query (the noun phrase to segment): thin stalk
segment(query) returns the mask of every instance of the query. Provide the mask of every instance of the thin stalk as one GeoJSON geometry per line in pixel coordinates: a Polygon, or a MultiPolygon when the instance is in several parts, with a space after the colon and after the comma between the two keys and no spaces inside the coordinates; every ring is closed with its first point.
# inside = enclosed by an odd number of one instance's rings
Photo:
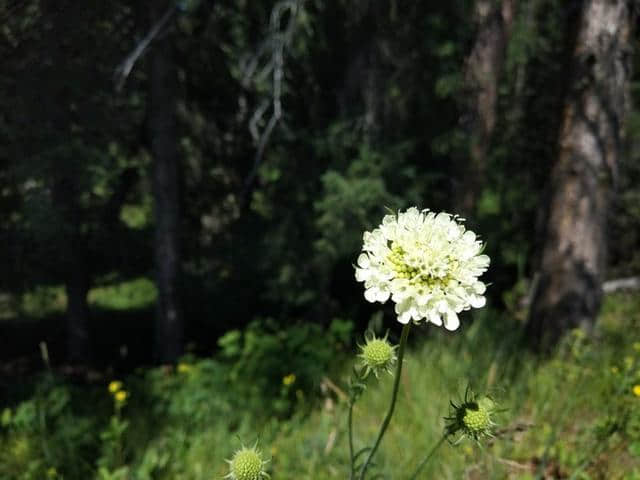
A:
{"type": "Polygon", "coordinates": [[[354,401],[350,400],[349,406],[348,417],[348,439],[349,443],[350,463],[350,480],[354,480],[355,476],[355,463],[353,441],[353,434],[352,421],[353,415],[354,401]]]}
{"type": "Polygon", "coordinates": [[[360,480],[364,480],[366,471],[372,458],[376,452],[380,444],[392,417],[394,410],[401,377],[404,353],[411,324],[411,321],[404,326],[401,334],[401,338],[399,346],[397,363],[390,406],[386,415],[381,425],[377,438],[362,467],[359,478],[360,480]]]}
{"type": "Polygon", "coordinates": [[[434,446],[427,455],[417,468],[413,475],[410,478],[410,480],[416,480],[420,472],[429,461],[434,455],[439,448],[444,442],[446,438],[446,433],[440,439],[434,446]]]}

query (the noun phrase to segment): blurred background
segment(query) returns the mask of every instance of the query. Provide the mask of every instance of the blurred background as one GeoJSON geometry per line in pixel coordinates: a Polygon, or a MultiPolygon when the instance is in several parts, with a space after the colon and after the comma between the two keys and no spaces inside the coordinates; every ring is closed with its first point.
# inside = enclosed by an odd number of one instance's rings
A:
{"type": "MultiPolygon", "coordinates": [[[[486,309],[463,315],[461,330],[453,334],[429,325],[415,329],[398,427],[376,466],[383,478],[404,478],[440,432],[449,401],[470,385],[493,393],[507,407],[500,437],[485,451],[469,446],[449,450],[424,478],[640,478],[640,312],[640,75],[637,2],[618,0],[452,0],[444,3],[355,0],[74,2],[61,0],[0,0],[0,412],[0,479],[219,479],[233,450],[260,437],[275,478],[345,478],[344,382],[365,329],[399,334],[392,305],[368,305],[352,269],[365,231],[374,228],[386,213],[411,206],[459,214],[486,243],[493,264],[483,279],[490,284],[486,309]]],[[[361,444],[374,433],[387,397],[380,392],[361,407],[361,444]]]]}

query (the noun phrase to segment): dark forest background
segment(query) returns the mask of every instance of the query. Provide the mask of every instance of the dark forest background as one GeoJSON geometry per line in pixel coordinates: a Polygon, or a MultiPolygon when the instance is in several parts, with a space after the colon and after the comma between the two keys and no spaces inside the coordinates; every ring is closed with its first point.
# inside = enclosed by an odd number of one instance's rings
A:
{"type": "MultiPolygon", "coordinates": [[[[373,228],[387,211],[414,206],[459,214],[486,242],[492,266],[486,275],[491,310],[506,316],[512,344],[545,358],[577,326],[593,334],[605,286],[637,285],[640,272],[640,79],[637,2],[619,0],[464,0],[411,2],[355,0],[213,1],[129,1],[1,0],[0,7],[0,323],[1,393],[13,402],[27,391],[14,392],[50,367],[81,385],[132,371],[141,366],[176,364],[187,353],[191,359],[224,355],[278,379],[290,369],[270,366],[269,359],[281,355],[308,368],[308,391],[315,391],[320,375],[313,368],[331,369],[333,353],[301,362],[299,345],[321,338],[334,339],[346,352],[365,328],[380,322],[379,308],[365,302],[352,265],[361,246],[362,232],[373,228]],[[252,338],[279,338],[257,358],[249,356],[252,338]]],[[[385,328],[396,329],[391,306],[385,306],[385,328]]],[[[478,322],[467,316],[462,329],[478,322]]],[[[291,414],[291,403],[278,414],[291,414]]]]}

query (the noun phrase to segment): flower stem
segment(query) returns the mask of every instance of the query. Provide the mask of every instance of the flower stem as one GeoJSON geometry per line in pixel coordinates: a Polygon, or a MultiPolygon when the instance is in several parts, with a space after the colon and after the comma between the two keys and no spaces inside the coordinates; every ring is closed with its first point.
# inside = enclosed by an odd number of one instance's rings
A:
{"type": "Polygon", "coordinates": [[[417,468],[413,475],[410,478],[410,480],[414,480],[418,478],[418,475],[424,467],[433,456],[446,439],[446,433],[440,439],[434,446],[427,455],[417,468]]]}
{"type": "Polygon", "coordinates": [[[353,416],[354,401],[352,399],[349,403],[348,420],[348,438],[349,442],[350,464],[350,480],[354,480],[355,476],[355,461],[354,457],[353,436],[352,420],[353,416]]]}
{"type": "Polygon", "coordinates": [[[390,406],[386,415],[382,423],[376,440],[373,447],[370,451],[362,467],[359,478],[360,480],[364,480],[366,471],[372,458],[376,452],[379,446],[389,424],[393,414],[398,393],[402,369],[404,353],[411,324],[411,321],[404,326],[401,334],[401,338],[398,351],[397,367],[396,369],[390,406]]]}

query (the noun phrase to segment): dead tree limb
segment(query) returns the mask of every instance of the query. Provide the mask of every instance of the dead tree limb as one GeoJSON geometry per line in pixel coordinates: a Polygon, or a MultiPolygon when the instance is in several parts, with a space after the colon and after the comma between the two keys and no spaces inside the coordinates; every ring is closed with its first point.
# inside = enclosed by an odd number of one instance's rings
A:
{"type": "Polygon", "coordinates": [[[126,58],[119,64],[114,73],[114,81],[116,90],[121,91],[129,75],[138,59],[144,54],[151,43],[161,32],[179,10],[177,4],[172,4],[160,18],[152,27],[147,34],[136,46],[126,58]]]}
{"type": "Polygon", "coordinates": [[[616,292],[622,290],[640,290],[640,275],[635,277],[624,278],[611,280],[604,282],[603,287],[604,293],[611,293],[616,292]]]}
{"type": "Polygon", "coordinates": [[[282,97],[284,73],[284,60],[286,51],[291,45],[298,22],[298,17],[302,4],[302,0],[286,0],[276,4],[273,8],[270,16],[269,33],[266,39],[248,59],[242,62],[242,83],[245,88],[258,84],[271,75],[271,86],[268,98],[261,101],[250,118],[248,127],[256,148],[251,169],[244,182],[240,196],[240,204],[241,208],[246,204],[267,146],[275,128],[282,118],[282,97]],[[260,131],[260,126],[269,110],[271,112],[264,128],[260,131]],[[288,18],[283,29],[282,22],[288,13],[288,18]]]}

